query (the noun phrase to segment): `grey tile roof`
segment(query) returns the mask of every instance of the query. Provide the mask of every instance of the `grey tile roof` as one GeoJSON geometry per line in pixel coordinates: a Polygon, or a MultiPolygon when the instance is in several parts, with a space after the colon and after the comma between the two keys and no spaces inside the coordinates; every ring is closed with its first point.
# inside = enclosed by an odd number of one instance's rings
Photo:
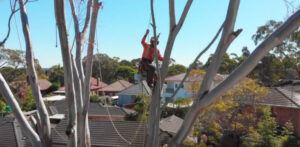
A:
{"type": "Polygon", "coordinates": [[[33,146],[31,140],[27,136],[22,130],[21,127],[14,118],[0,118],[0,147],[24,147],[31,147],[33,146]]]}
{"type": "Polygon", "coordinates": [[[7,147],[17,147],[17,142],[15,132],[13,120],[2,118],[0,118],[0,146],[7,147]]]}
{"type": "Polygon", "coordinates": [[[167,132],[172,135],[175,135],[181,126],[183,122],[183,119],[180,118],[174,115],[170,116],[161,120],[160,121],[160,129],[165,132],[167,132]]]}
{"type": "Polygon", "coordinates": [[[151,95],[152,92],[151,89],[150,89],[145,81],[142,81],[135,85],[133,85],[124,90],[117,94],[120,95],[136,95],[140,94],[151,95]]]}
{"type": "MultiPolygon", "coordinates": [[[[102,106],[101,104],[97,103],[90,103],[88,113],[90,115],[108,115],[107,108],[110,114],[110,115],[119,116],[125,116],[126,114],[120,107],[112,106],[102,106]]],[[[51,112],[51,114],[66,114],[67,116],[68,112],[67,101],[63,101],[65,100],[61,101],[57,101],[52,104],[49,108],[51,112]]]]}
{"type": "MultiPolygon", "coordinates": [[[[129,121],[114,121],[115,129],[110,121],[104,121],[90,120],[89,123],[90,125],[90,129],[92,146],[120,146],[124,147],[131,146],[137,147],[144,146],[145,140],[145,125],[143,122],[129,121]],[[128,143],[117,134],[116,128],[120,134],[128,141],[132,144],[128,143]]],[[[67,121],[63,120],[60,124],[59,123],[55,129],[54,128],[52,134],[54,146],[59,145],[65,145],[67,141],[67,139],[64,132],[67,125],[67,121]]]]}
{"type": "MultiPolygon", "coordinates": [[[[274,106],[278,107],[295,108],[300,108],[300,93],[296,91],[290,86],[285,86],[283,87],[272,87],[268,88],[270,92],[266,97],[255,101],[255,104],[264,105],[274,106]]],[[[254,104],[254,103],[253,99],[247,98],[249,99],[244,98],[246,99],[242,99],[243,102],[249,104],[254,104]]]]}

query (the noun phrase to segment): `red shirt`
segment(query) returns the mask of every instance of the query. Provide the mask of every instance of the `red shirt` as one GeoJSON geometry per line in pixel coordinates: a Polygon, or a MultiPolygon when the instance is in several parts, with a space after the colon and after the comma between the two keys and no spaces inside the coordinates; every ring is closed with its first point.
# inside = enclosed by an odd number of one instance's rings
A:
{"type": "MultiPolygon", "coordinates": [[[[151,47],[151,45],[145,42],[146,38],[146,34],[142,39],[141,43],[142,43],[144,49],[143,52],[142,57],[147,59],[151,61],[153,61],[155,57],[155,48],[153,47],[151,47]]],[[[157,49],[158,59],[158,60],[163,61],[163,58],[160,53],[159,49],[157,49]]]]}

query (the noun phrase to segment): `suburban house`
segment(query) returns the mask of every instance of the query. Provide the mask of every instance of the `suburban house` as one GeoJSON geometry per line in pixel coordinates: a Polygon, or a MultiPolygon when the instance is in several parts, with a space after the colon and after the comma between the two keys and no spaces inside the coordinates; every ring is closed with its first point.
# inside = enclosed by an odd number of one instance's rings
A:
{"type": "MultiPolygon", "coordinates": [[[[26,83],[28,82],[24,80],[22,81],[15,81],[10,83],[10,86],[18,91],[18,96],[22,99],[26,99],[25,95],[26,89],[29,85],[30,87],[29,83],[26,83]]],[[[43,92],[46,91],[52,84],[52,83],[45,79],[39,79],[38,82],[38,84],[40,88],[41,93],[45,93],[43,92]]]]}
{"type": "MultiPolygon", "coordinates": [[[[90,89],[91,95],[93,95],[98,94],[98,90],[107,86],[107,84],[103,82],[98,79],[91,77],[90,80],[90,89]]],[[[60,87],[57,91],[53,92],[56,94],[65,94],[65,87],[60,87]]]]}
{"type": "Polygon", "coordinates": [[[97,92],[99,95],[103,95],[114,96],[121,91],[133,85],[133,84],[124,80],[119,80],[115,82],[100,89],[99,88],[97,92]]]}
{"type": "Polygon", "coordinates": [[[131,86],[118,93],[119,99],[119,104],[118,104],[121,108],[124,105],[129,104],[133,104],[136,96],[141,94],[146,95],[148,96],[152,94],[152,90],[150,89],[145,81],[143,81],[139,83],[131,86]]]}
{"type": "MultiPolygon", "coordinates": [[[[164,98],[167,99],[171,97],[174,92],[180,84],[180,83],[183,79],[185,77],[186,73],[182,73],[177,75],[171,76],[166,78],[165,81],[167,83],[167,87],[164,94],[164,98]]],[[[183,84],[183,86],[182,86],[174,97],[174,101],[175,100],[179,98],[188,98],[192,97],[192,93],[186,90],[185,88],[188,84],[193,82],[197,82],[201,83],[202,82],[204,77],[202,76],[197,76],[199,75],[192,77],[188,77],[183,84]]],[[[214,87],[223,81],[226,77],[226,76],[218,74],[216,74],[216,75],[211,86],[212,88],[214,87]]]]}
{"type": "MultiPolygon", "coordinates": [[[[243,99],[243,103],[248,104],[248,108],[249,110],[249,106],[256,104],[257,105],[264,105],[271,106],[272,112],[275,117],[277,122],[279,125],[283,125],[287,122],[290,121],[293,123],[296,136],[300,137],[300,86],[298,85],[294,86],[288,85],[290,86],[274,87],[269,87],[270,94],[265,97],[265,98],[254,101],[254,100],[250,98],[246,99],[243,99]]],[[[247,109],[247,107],[244,108],[247,109]]]]}

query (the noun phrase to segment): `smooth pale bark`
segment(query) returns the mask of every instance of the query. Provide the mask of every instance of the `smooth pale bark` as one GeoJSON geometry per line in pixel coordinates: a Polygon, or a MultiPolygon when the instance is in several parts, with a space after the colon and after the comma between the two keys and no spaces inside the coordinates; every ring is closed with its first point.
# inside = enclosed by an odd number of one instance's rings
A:
{"type": "Polygon", "coordinates": [[[65,88],[66,95],[68,103],[68,107],[69,111],[68,116],[68,124],[67,128],[66,133],[69,137],[69,139],[68,146],[72,147],[76,147],[77,145],[77,108],[76,104],[74,87],[73,74],[72,58],[68,40],[68,38],[65,15],[65,10],[64,12],[65,5],[63,0],[55,0],[54,2],[55,8],[55,12],[56,22],[59,32],[59,36],[61,47],[63,61],[65,88]]]}
{"type": "Polygon", "coordinates": [[[159,138],[160,131],[159,127],[160,113],[160,104],[161,96],[160,98],[161,84],[160,73],[158,65],[157,43],[156,26],[154,11],[153,0],[151,0],[151,10],[152,22],[153,32],[155,39],[154,43],[155,53],[155,61],[156,65],[157,73],[158,80],[156,85],[152,96],[150,100],[150,113],[148,121],[148,132],[147,141],[148,139],[147,146],[150,147],[154,147],[159,146],[159,142],[160,136],[159,138]]]}
{"type": "Polygon", "coordinates": [[[166,100],[165,104],[161,107],[163,108],[171,101],[172,101],[175,96],[178,92],[181,86],[182,88],[183,84],[186,80],[196,63],[199,59],[211,46],[215,41],[219,35],[223,28],[224,24],[224,22],[221,27],[220,27],[218,31],[212,40],[207,46],[207,47],[202,50],[198,55],[193,62],[189,67],[187,70],[185,75],[183,79],[180,83],[179,85],[174,92],[170,98],[166,100]]]}
{"type": "MultiPolygon", "coordinates": [[[[93,0],[93,7],[91,19],[91,26],[89,34],[89,37],[88,50],[85,68],[84,90],[83,95],[84,93],[83,100],[83,110],[79,121],[80,123],[79,129],[81,130],[83,130],[79,132],[89,132],[89,128],[85,126],[89,125],[88,124],[88,112],[90,92],[90,79],[92,72],[93,53],[94,49],[95,41],[95,36],[97,23],[98,11],[101,6],[101,3],[97,0],[93,0]]],[[[91,144],[90,137],[86,138],[83,140],[84,141],[79,143],[80,146],[90,146],[91,144]]],[[[82,138],[87,136],[87,134],[81,134],[79,135],[83,135],[82,138]]]]}
{"type": "Polygon", "coordinates": [[[15,117],[22,128],[24,132],[32,141],[36,147],[41,147],[43,146],[39,136],[38,135],[33,129],[28,122],[22,112],[18,103],[14,97],[13,94],[9,88],[8,84],[6,82],[1,73],[0,74],[0,91],[5,101],[12,109],[12,111],[15,117]]]}
{"type": "Polygon", "coordinates": [[[41,140],[43,144],[43,146],[51,146],[51,129],[49,117],[47,110],[42,97],[41,94],[40,89],[38,85],[38,80],[34,64],[32,40],[31,39],[29,27],[27,13],[23,0],[20,0],[19,3],[20,7],[21,19],[23,31],[24,36],[26,44],[26,53],[27,77],[29,81],[35,101],[36,105],[40,117],[40,121],[39,119],[38,122],[42,128],[43,129],[39,131],[43,134],[40,134],[41,140]]]}
{"type": "MultiPolygon", "coordinates": [[[[178,24],[176,24],[175,19],[175,15],[174,2],[175,1],[171,0],[169,2],[169,6],[170,10],[169,12],[171,17],[170,20],[170,32],[165,51],[164,56],[164,60],[161,69],[157,69],[158,71],[158,81],[152,94],[150,102],[150,110],[148,127],[147,146],[150,147],[155,147],[159,146],[159,134],[160,130],[159,127],[159,123],[161,111],[160,106],[161,94],[160,92],[167,72],[171,53],[176,37],[182,26],[186,17],[193,0],[188,0],[186,4],[179,20],[178,24]]],[[[150,1],[151,5],[151,11],[154,34],[155,37],[156,35],[156,30],[154,12],[153,3],[155,2],[152,0],[150,1]]],[[[158,63],[157,58],[157,52],[154,53],[156,53],[155,58],[155,62],[158,63]]]]}
{"type": "Polygon", "coordinates": [[[223,81],[222,83],[212,90],[207,94],[199,101],[197,103],[193,104],[191,108],[186,115],[182,126],[172,141],[169,145],[172,146],[179,146],[186,137],[189,132],[190,131],[195,120],[201,111],[201,109],[207,106],[212,103],[215,99],[219,97],[224,93],[231,88],[240,80],[247,75],[268,52],[279,44],[292,33],[300,26],[300,10],[299,10],[294,14],[278,29],[258,46],[251,54],[234,72],[230,74],[228,78],[223,81]]]}
{"type": "Polygon", "coordinates": [[[199,91],[198,92],[198,98],[195,99],[196,102],[199,99],[209,91],[214,78],[220,66],[223,59],[223,57],[226,52],[226,51],[231,43],[230,39],[232,36],[238,10],[239,6],[239,0],[231,0],[229,4],[229,5],[226,18],[224,25],[224,28],[221,39],[220,40],[214,55],[206,73],[206,76],[205,74],[202,84],[201,82],[201,87],[199,91]]]}

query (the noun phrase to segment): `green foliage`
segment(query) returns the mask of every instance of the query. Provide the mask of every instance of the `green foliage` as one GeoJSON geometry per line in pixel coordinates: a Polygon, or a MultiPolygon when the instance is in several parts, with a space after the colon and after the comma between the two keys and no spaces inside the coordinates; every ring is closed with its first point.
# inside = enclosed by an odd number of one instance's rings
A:
{"type": "Polygon", "coordinates": [[[271,146],[273,147],[278,146],[279,142],[280,143],[276,135],[277,131],[277,126],[278,128],[275,118],[271,116],[271,108],[269,107],[265,107],[261,109],[262,115],[260,118],[260,122],[258,124],[258,132],[261,136],[261,139],[260,146],[264,146],[267,147],[271,146]]]}
{"type": "Polygon", "coordinates": [[[55,65],[50,68],[47,72],[48,78],[49,76],[49,81],[53,83],[60,83],[61,86],[65,85],[64,84],[64,72],[63,67],[62,67],[58,64],[59,65],[55,65]]]}
{"type": "Polygon", "coordinates": [[[1,69],[0,67],[0,72],[4,78],[7,82],[8,83],[10,83],[14,81],[19,81],[26,80],[26,70],[24,69],[19,69],[18,67],[18,69],[11,67],[2,67],[1,69]]]}
{"type": "Polygon", "coordinates": [[[59,89],[60,85],[60,83],[52,83],[50,87],[49,88],[44,91],[46,92],[43,92],[43,96],[44,95],[50,94],[50,93],[55,91],[59,89]]]}
{"type": "Polygon", "coordinates": [[[137,95],[135,98],[135,104],[133,108],[137,113],[138,114],[130,114],[125,116],[125,119],[128,120],[135,120],[142,121],[146,122],[148,118],[148,113],[149,101],[149,97],[148,97],[145,95],[137,95]]]}
{"type": "Polygon", "coordinates": [[[185,141],[184,139],[182,146],[185,147],[194,147],[195,145],[192,140],[186,139],[185,141]]]}
{"type": "Polygon", "coordinates": [[[123,79],[132,83],[134,82],[134,74],[137,73],[137,70],[129,66],[119,66],[115,74],[116,79],[123,79]]]}
{"type": "Polygon", "coordinates": [[[298,139],[294,136],[283,136],[281,139],[281,146],[284,147],[300,147],[300,139],[298,139]]]}
{"type": "Polygon", "coordinates": [[[21,108],[22,110],[28,112],[26,111],[30,111],[36,109],[36,106],[33,95],[32,96],[32,91],[31,89],[27,89],[25,93],[25,100],[21,101],[21,108]]]}
{"type": "Polygon", "coordinates": [[[120,66],[128,66],[133,67],[132,63],[129,61],[125,60],[121,60],[119,63],[120,66]]]}
{"type": "MultiPolygon", "coordinates": [[[[92,77],[101,77],[100,75],[100,71],[101,71],[102,79],[100,80],[106,83],[112,83],[112,82],[117,80],[115,76],[116,73],[119,66],[119,64],[117,60],[109,57],[108,55],[104,54],[96,54],[93,56],[92,77]]],[[[83,61],[87,60],[85,58],[87,57],[84,57],[83,61]]]]}
{"type": "Polygon", "coordinates": [[[4,112],[5,111],[6,103],[4,101],[0,100],[0,112],[4,112]]]}
{"type": "Polygon", "coordinates": [[[90,98],[90,102],[95,102],[93,103],[100,102],[100,97],[97,95],[91,95],[90,98]]]}
{"type": "Polygon", "coordinates": [[[39,63],[38,59],[34,59],[34,64],[37,75],[39,79],[48,79],[48,77],[45,72],[42,68],[40,64],[39,63]]]}
{"type": "Polygon", "coordinates": [[[181,73],[185,73],[187,69],[186,68],[184,65],[178,64],[174,64],[172,65],[168,68],[168,72],[167,75],[170,76],[176,75],[181,73]]]}
{"type": "Polygon", "coordinates": [[[20,50],[7,49],[2,47],[0,47],[0,67],[5,66],[14,66],[12,67],[17,68],[19,66],[24,64],[25,57],[24,56],[24,51],[20,50]]]}

